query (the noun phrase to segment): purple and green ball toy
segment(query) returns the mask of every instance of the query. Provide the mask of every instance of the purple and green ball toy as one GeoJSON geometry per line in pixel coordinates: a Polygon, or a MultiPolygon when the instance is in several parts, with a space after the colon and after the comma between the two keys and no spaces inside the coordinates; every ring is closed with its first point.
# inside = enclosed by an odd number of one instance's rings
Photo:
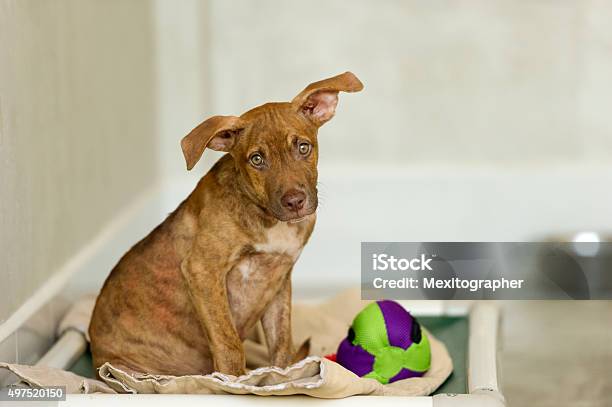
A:
{"type": "Polygon", "coordinates": [[[384,384],[390,383],[400,380],[422,376],[430,367],[431,356],[429,340],[414,317],[399,304],[394,301],[384,300],[371,303],[367,306],[355,317],[347,337],[340,343],[336,357],[337,362],[360,377],[373,378],[384,384]]]}

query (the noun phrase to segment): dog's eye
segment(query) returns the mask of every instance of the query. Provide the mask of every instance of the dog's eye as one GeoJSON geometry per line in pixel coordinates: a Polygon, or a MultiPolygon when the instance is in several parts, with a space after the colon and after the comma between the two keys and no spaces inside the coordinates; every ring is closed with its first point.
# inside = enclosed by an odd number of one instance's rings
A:
{"type": "Polygon", "coordinates": [[[299,144],[298,149],[299,153],[303,155],[307,155],[310,151],[311,150],[311,146],[309,143],[303,142],[299,144]]]}
{"type": "Polygon", "coordinates": [[[249,161],[250,159],[251,164],[256,167],[259,167],[263,165],[264,160],[261,154],[257,153],[255,153],[251,155],[249,161]]]}

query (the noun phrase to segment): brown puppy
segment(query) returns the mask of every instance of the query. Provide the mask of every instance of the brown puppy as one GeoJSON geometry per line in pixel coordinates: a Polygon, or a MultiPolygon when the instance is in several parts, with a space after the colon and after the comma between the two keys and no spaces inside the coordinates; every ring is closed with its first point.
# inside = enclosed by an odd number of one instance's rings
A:
{"type": "Polygon", "coordinates": [[[245,371],[245,358],[242,341],[258,320],[262,321],[272,365],[284,367],[292,361],[294,354],[291,332],[291,270],[314,227],[317,204],[317,129],[334,115],[339,91],[350,92],[360,91],[364,86],[351,72],[346,73],[311,84],[290,102],[264,104],[239,116],[215,116],[202,123],[183,139],[181,143],[188,170],[194,167],[206,148],[227,152],[200,181],[195,189],[166,220],[124,255],[107,279],[98,298],[89,329],[94,365],[97,369],[105,362],[134,371],[172,375],[205,374],[214,371],[237,375],[245,371]]]}

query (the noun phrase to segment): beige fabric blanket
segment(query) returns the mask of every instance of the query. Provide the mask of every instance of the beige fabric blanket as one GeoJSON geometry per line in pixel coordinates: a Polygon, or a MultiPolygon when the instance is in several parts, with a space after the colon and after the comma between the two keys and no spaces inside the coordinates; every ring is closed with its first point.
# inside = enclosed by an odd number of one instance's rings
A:
{"type": "MultiPolygon", "coordinates": [[[[361,378],[336,363],[321,357],[326,354],[334,353],[339,343],[345,336],[353,318],[368,302],[360,300],[359,290],[351,290],[323,303],[314,305],[296,304],[293,311],[294,338],[298,344],[310,337],[311,344],[311,356],[285,369],[267,366],[267,351],[262,339],[261,329],[255,330],[252,336],[245,341],[248,365],[255,369],[240,377],[215,373],[207,375],[173,376],[144,374],[129,374],[107,363],[100,368],[101,381],[80,377],[70,372],[44,367],[0,363],[0,367],[12,371],[26,383],[33,386],[66,385],[68,393],[161,393],[285,395],[301,394],[322,398],[340,398],[355,395],[428,396],[443,383],[452,372],[452,361],[444,345],[428,332],[432,354],[430,370],[421,378],[412,378],[384,385],[373,379],[361,378]]],[[[93,302],[91,298],[83,301],[70,313],[72,321],[63,321],[60,328],[85,330],[93,302]]]]}

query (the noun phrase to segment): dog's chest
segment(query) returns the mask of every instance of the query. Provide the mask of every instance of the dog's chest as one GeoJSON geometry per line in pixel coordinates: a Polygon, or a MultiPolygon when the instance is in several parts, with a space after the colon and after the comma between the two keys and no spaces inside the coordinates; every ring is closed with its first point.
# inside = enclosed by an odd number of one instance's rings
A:
{"type": "Polygon", "coordinates": [[[264,240],[255,244],[254,247],[257,252],[272,254],[284,254],[296,259],[301,252],[303,245],[303,236],[300,228],[296,225],[290,224],[286,222],[279,222],[265,231],[264,240]]]}
{"type": "Polygon", "coordinates": [[[253,277],[256,278],[258,273],[265,273],[268,278],[272,277],[273,271],[280,265],[283,269],[287,268],[296,261],[302,251],[304,240],[303,234],[301,228],[285,222],[279,222],[266,230],[262,239],[253,244],[254,253],[242,259],[237,267],[243,280],[247,280],[253,277]]]}
{"type": "Polygon", "coordinates": [[[244,333],[259,318],[272,299],[278,292],[301,252],[312,226],[313,218],[310,224],[290,224],[279,222],[262,233],[257,240],[253,241],[251,251],[243,257],[239,261],[229,274],[227,281],[228,296],[234,322],[239,332],[244,333]]]}

